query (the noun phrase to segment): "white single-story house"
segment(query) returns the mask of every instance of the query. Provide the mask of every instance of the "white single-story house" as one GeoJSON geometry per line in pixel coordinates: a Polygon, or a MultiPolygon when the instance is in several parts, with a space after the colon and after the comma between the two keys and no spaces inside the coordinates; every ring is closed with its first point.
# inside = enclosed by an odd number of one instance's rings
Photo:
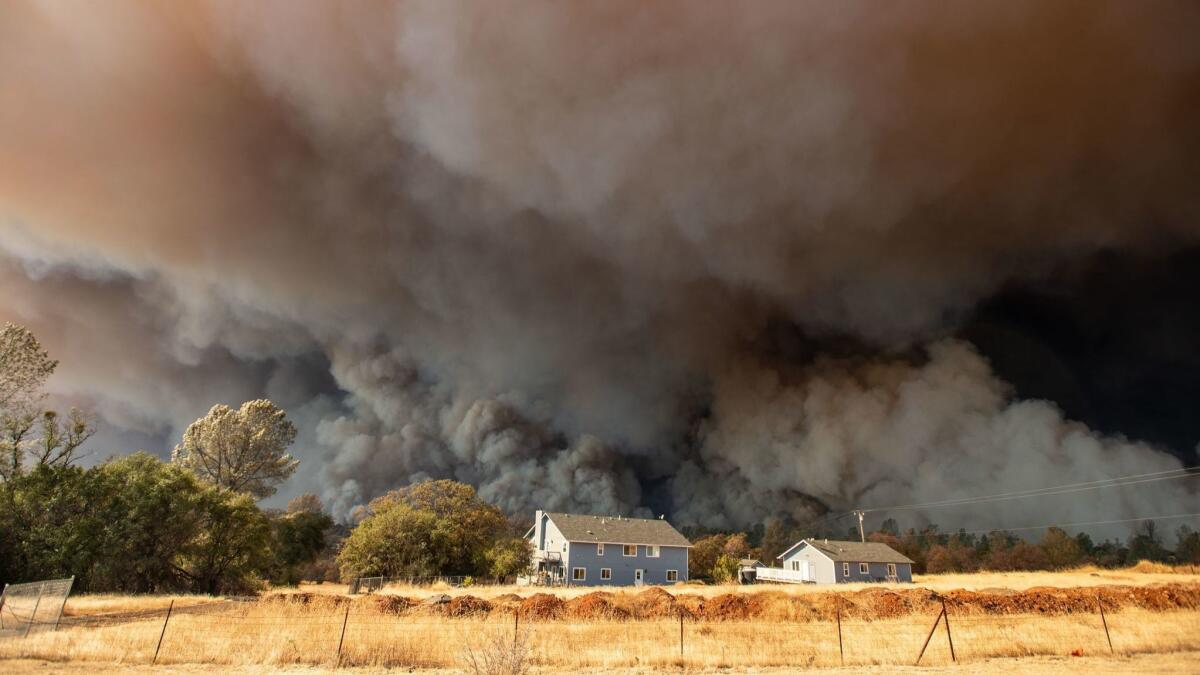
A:
{"type": "Polygon", "coordinates": [[[885,544],[877,542],[864,542],[806,539],[795,544],[778,557],[782,564],[782,568],[765,568],[756,570],[757,581],[774,581],[790,583],[817,583],[822,584],[864,582],[911,582],[913,561],[885,544]]]}

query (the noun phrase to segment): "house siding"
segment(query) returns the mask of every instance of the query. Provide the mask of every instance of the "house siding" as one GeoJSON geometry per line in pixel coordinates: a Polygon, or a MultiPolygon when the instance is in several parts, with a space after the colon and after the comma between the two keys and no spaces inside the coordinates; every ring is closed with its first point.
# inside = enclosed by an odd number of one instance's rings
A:
{"type": "MultiPolygon", "coordinates": [[[[813,581],[821,584],[867,582],[880,582],[887,581],[887,563],[868,563],[868,574],[862,574],[859,570],[859,562],[850,562],[849,575],[843,575],[843,567],[841,562],[835,562],[823,553],[806,544],[802,544],[789,553],[782,561],[782,568],[792,570],[792,561],[810,561],[813,565],[813,581]]],[[[897,581],[912,582],[911,563],[895,563],[897,572],[897,581]]]]}
{"type": "MultiPolygon", "coordinates": [[[[887,581],[887,563],[868,563],[868,574],[862,574],[859,570],[859,562],[850,562],[850,572],[848,576],[842,574],[842,563],[837,563],[837,582],[842,583],[867,582],[880,582],[887,581]]],[[[905,563],[895,563],[898,581],[905,582],[912,582],[911,564],[905,563]]]]}
{"type": "Polygon", "coordinates": [[[605,544],[604,556],[597,555],[597,544],[588,542],[571,542],[567,557],[567,583],[574,586],[627,586],[635,584],[635,569],[644,569],[643,583],[647,585],[661,585],[672,584],[666,578],[666,570],[677,570],[679,583],[688,580],[688,549],[684,547],[659,546],[660,557],[652,558],[646,556],[648,545],[637,545],[637,557],[627,557],[623,555],[621,544],[611,543],[605,544]],[[577,567],[586,568],[586,579],[580,582],[572,579],[572,570],[577,567]],[[613,577],[608,580],[601,580],[601,568],[611,568],[613,577]]]}
{"type": "Polygon", "coordinates": [[[788,557],[784,558],[782,567],[786,570],[793,569],[792,562],[809,561],[812,566],[812,579],[815,583],[828,584],[837,582],[833,561],[819,551],[807,545],[802,545],[789,553],[788,557]]]}

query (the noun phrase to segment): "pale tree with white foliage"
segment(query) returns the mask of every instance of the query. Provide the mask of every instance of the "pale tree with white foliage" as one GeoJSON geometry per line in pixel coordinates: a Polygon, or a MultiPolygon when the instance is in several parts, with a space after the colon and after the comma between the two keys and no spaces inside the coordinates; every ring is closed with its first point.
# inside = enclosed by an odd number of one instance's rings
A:
{"type": "Polygon", "coordinates": [[[275,493],[277,485],[292,475],[300,462],[285,452],[296,436],[296,428],[286,417],[286,413],[269,400],[261,399],[243,403],[236,411],[226,405],[216,405],[207,414],[190,425],[172,454],[172,461],[193,471],[203,479],[234,491],[246,493],[258,498],[265,498],[275,493]]]}
{"type": "Polygon", "coordinates": [[[42,408],[46,396],[42,388],[59,363],[50,357],[35,335],[23,326],[7,323],[0,330],[0,451],[4,459],[0,464],[0,479],[11,480],[22,473],[27,456],[36,464],[58,466],[71,464],[77,449],[93,434],[94,427],[84,414],[74,408],[64,420],[56,412],[42,408]],[[37,436],[36,430],[39,417],[41,421],[41,436],[37,436]]]}

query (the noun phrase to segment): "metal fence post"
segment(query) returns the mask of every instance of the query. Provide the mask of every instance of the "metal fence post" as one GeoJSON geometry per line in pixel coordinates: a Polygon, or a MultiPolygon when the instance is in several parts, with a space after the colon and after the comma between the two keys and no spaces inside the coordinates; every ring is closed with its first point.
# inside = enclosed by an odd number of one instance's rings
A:
{"type": "Polygon", "coordinates": [[[71,588],[73,587],[74,575],[70,577],[67,593],[63,595],[57,615],[53,631],[58,631],[62,616],[65,610],[65,604],[71,588]]]}
{"type": "Polygon", "coordinates": [[[155,664],[161,648],[165,634],[166,628],[172,613],[174,600],[172,599],[169,605],[160,634],[152,661],[152,665],[155,664]]]}
{"type": "Polygon", "coordinates": [[[956,657],[951,632],[948,614],[944,597],[941,598],[942,608],[942,614],[944,621],[952,659],[953,662],[956,662],[956,657]]]}
{"type": "Polygon", "coordinates": [[[347,604],[337,650],[336,667],[340,667],[342,651],[348,618],[349,610],[350,609],[349,604],[347,604]]]}
{"type": "Polygon", "coordinates": [[[682,657],[684,653],[684,615],[683,608],[680,608],[679,615],[680,644],[680,656],[682,657]]]}
{"type": "Polygon", "coordinates": [[[518,643],[519,629],[519,609],[514,609],[514,634],[513,645],[515,650],[518,643]]]}
{"type": "Polygon", "coordinates": [[[1098,593],[1097,596],[1097,602],[1102,620],[1103,625],[1110,650],[1110,654],[1115,654],[1112,643],[1103,607],[1102,601],[1098,593]]]}
{"type": "Polygon", "coordinates": [[[25,633],[23,635],[23,639],[27,637],[36,619],[37,614],[44,591],[45,586],[43,585],[39,587],[39,593],[32,613],[29,618],[29,621],[26,627],[25,633]]]}
{"type": "Polygon", "coordinates": [[[943,608],[939,613],[921,649],[917,659],[914,665],[919,665],[919,664],[938,625],[945,613],[945,608],[943,608]]]}
{"type": "Polygon", "coordinates": [[[844,665],[844,653],[841,618],[841,598],[837,597],[835,601],[839,647],[840,662],[843,667],[844,665]]]}

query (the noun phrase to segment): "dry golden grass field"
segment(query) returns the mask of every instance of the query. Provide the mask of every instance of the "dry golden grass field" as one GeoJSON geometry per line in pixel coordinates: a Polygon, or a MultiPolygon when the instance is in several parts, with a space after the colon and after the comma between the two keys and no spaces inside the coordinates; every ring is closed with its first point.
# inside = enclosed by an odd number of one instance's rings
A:
{"type": "Polygon", "coordinates": [[[311,672],[334,668],[374,670],[397,667],[464,672],[514,672],[512,660],[534,672],[740,671],[774,673],[812,667],[890,672],[913,665],[945,602],[951,634],[940,622],[921,661],[923,671],[952,667],[958,672],[1133,672],[1200,672],[1200,576],[1193,570],[1144,565],[1126,570],[1079,569],[1068,572],[922,576],[912,585],[784,586],[679,586],[606,592],[583,589],[389,587],[377,595],[349,598],[343,586],[324,584],[277,590],[252,601],[193,596],[81,596],[70,598],[59,629],[41,628],[22,638],[0,638],[0,671],[70,672],[148,669],[162,638],[155,667],[178,671],[311,672]],[[167,606],[175,603],[164,633],[167,606]],[[1112,654],[1102,622],[1108,621],[1112,654]],[[489,668],[488,660],[506,662],[489,668]]]}

